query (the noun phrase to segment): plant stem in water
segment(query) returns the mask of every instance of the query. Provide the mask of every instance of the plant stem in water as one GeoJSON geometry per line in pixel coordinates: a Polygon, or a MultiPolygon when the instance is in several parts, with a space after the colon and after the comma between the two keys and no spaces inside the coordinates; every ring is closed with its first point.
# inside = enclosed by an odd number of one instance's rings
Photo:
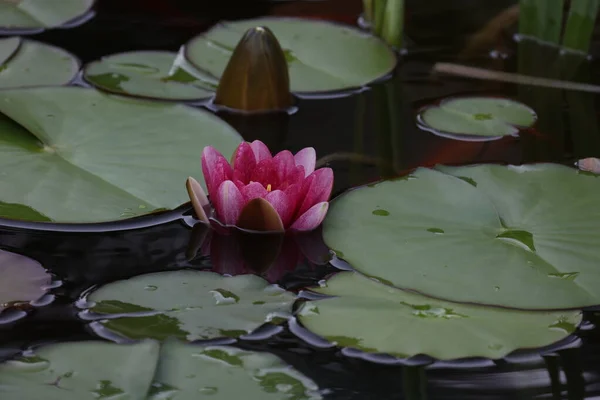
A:
{"type": "Polygon", "coordinates": [[[598,12],[600,8],[600,2],[597,0],[572,0],[568,18],[563,39],[563,46],[570,49],[587,53],[589,49],[598,12]]]}

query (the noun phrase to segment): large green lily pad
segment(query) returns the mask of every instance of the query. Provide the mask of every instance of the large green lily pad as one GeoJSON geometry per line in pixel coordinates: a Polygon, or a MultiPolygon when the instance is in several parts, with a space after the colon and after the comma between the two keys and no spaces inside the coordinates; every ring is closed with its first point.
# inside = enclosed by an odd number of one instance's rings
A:
{"type": "Polygon", "coordinates": [[[180,270],[142,275],[126,280],[118,281],[102,287],[90,295],[88,299],[96,304],[89,311],[107,316],[113,315],[117,316],[102,322],[104,328],[128,338],[153,338],[162,340],[168,337],[173,337],[189,341],[222,337],[237,337],[249,333],[280,313],[290,313],[295,297],[292,293],[286,291],[254,275],[243,275],[232,277],[225,277],[212,272],[202,272],[190,270],[180,270]]]}
{"type": "Polygon", "coordinates": [[[119,94],[149,98],[186,101],[207,99],[214,94],[212,87],[188,73],[183,69],[173,65],[178,54],[168,52],[156,51],[138,51],[134,52],[124,53],[104,57],[100,60],[87,64],[84,70],[85,79],[100,89],[119,94]]]}
{"type": "Polygon", "coordinates": [[[16,303],[33,301],[38,299],[46,293],[47,287],[51,281],[51,277],[39,263],[25,256],[2,250],[0,250],[0,312],[12,304],[16,303]]]}
{"type": "Polygon", "coordinates": [[[169,341],[161,346],[155,340],[131,344],[116,344],[108,342],[88,341],[60,343],[44,346],[25,356],[0,364],[0,397],[4,400],[73,400],[96,399],[127,400],[180,400],[206,398],[219,399],[243,398],[250,400],[312,400],[321,399],[313,382],[271,354],[247,351],[225,346],[203,346],[184,344],[177,341],[169,341]]]}
{"type": "Polygon", "coordinates": [[[242,138],[228,125],[210,113],[182,105],[128,99],[104,94],[92,89],[72,87],[0,90],[0,113],[0,205],[1,217],[27,219],[40,214],[46,219],[58,222],[97,222],[121,219],[147,213],[156,209],[171,209],[189,201],[185,188],[187,176],[201,177],[200,156],[205,145],[213,145],[224,154],[232,154],[242,138]]]}
{"type": "Polygon", "coordinates": [[[470,136],[486,139],[518,134],[520,128],[527,128],[534,124],[537,118],[535,111],[523,104],[510,99],[490,97],[457,97],[443,100],[439,105],[427,107],[419,115],[418,119],[422,128],[440,135],[450,134],[469,137],[470,136]]]}
{"type": "Polygon", "coordinates": [[[351,27],[327,22],[294,18],[261,18],[222,23],[191,40],[185,47],[187,59],[199,70],[218,79],[222,74],[237,44],[247,29],[259,26],[265,26],[272,30],[284,50],[289,68],[291,90],[295,92],[324,92],[361,87],[390,73],[396,65],[396,55],[382,40],[351,27]]]}
{"type": "Polygon", "coordinates": [[[158,400],[167,398],[175,400],[206,398],[217,400],[239,399],[258,400],[314,400],[323,398],[318,394],[316,384],[271,354],[247,351],[227,346],[211,346],[201,347],[196,345],[184,344],[174,341],[169,341],[162,346],[161,359],[155,380],[155,384],[149,399],[158,400]]]}
{"type": "Polygon", "coordinates": [[[413,289],[432,296],[453,301],[480,303],[527,309],[556,309],[577,308],[600,304],[600,229],[600,180],[597,176],[581,173],[575,169],[551,164],[520,167],[487,165],[458,168],[443,168],[444,172],[419,168],[409,178],[383,182],[350,191],[333,201],[324,224],[324,239],[329,247],[341,252],[342,257],[360,271],[399,287],[413,289]]]}
{"type": "Polygon", "coordinates": [[[89,11],[94,3],[94,0],[0,0],[0,28],[30,29],[35,28],[48,28],[57,27],[73,20],[89,11]]]}
{"type": "Polygon", "coordinates": [[[89,342],[69,342],[50,345],[39,348],[33,354],[0,364],[0,397],[4,400],[26,400],[31,399],[58,400],[111,399],[144,400],[151,384],[159,357],[160,348],[158,343],[150,341],[127,345],[119,345],[107,342],[87,341],[89,342]]]}
{"type": "Polygon", "coordinates": [[[79,70],[79,61],[71,54],[62,49],[36,41],[14,38],[8,38],[0,42],[0,89],[43,86],[57,86],[69,84],[75,77],[79,70]]]}
{"type": "Polygon", "coordinates": [[[341,272],[328,279],[324,287],[311,289],[316,292],[339,297],[328,298],[305,303],[299,311],[298,318],[307,329],[341,346],[354,348],[369,352],[392,354],[403,358],[423,354],[442,360],[473,357],[501,358],[515,350],[523,348],[536,348],[549,345],[572,334],[581,320],[581,312],[530,312],[452,303],[436,300],[388,286],[355,272],[341,272]]]}

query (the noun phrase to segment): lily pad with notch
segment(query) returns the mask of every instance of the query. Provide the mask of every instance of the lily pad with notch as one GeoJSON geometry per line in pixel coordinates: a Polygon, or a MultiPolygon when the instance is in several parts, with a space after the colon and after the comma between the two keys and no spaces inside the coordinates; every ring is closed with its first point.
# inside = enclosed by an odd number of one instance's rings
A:
{"type": "Polygon", "coordinates": [[[428,106],[421,110],[417,118],[420,127],[437,135],[460,140],[492,140],[501,138],[505,136],[517,135],[520,128],[527,128],[533,125],[537,118],[535,111],[527,106],[512,99],[491,97],[456,97],[442,100],[439,105],[428,106]]]}
{"type": "Polygon", "coordinates": [[[528,312],[445,302],[388,286],[355,272],[339,272],[327,280],[323,286],[309,289],[315,292],[336,297],[308,301],[301,306],[298,317],[303,326],[315,333],[340,346],[353,348],[372,353],[384,353],[406,358],[422,354],[443,360],[473,357],[501,358],[517,349],[538,348],[550,345],[572,334],[581,321],[581,313],[573,311],[563,312],[528,312]]]}
{"type": "Polygon", "coordinates": [[[68,23],[84,15],[90,11],[95,2],[94,0],[0,0],[0,29],[21,30],[26,30],[50,28],[58,27],[68,23]]]}
{"type": "Polygon", "coordinates": [[[0,250],[0,313],[7,308],[20,303],[28,303],[39,299],[47,292],[47,288],[51,282],[51,277],[41,265],[37,261],[22,255],[3,250],[0,250]]]}
{"type": "Polygon", "coordinates": [[[333,201],[323,229],[325,244],[344,253],[343,258],[359,271],[400,288],[412,289],[434,297],[451,301],[483,304],[533,310],[572,309],[600,304],[600,246],[600,207],[600,180],[594,175],[586,175],[573,168],[552,164],[539,164],[531,166],[482,165],[457,168],[439,167],[440,171],[421,168],[403,179],[387,181],[349,191],[333,201]],[[386,210],[384,215],[376,210],[386,210]]]}
{"type": "Polygon", "coordinates": [[[75,400],[92,398],[144,400],[152,382],[159,356],[160,347],[158,343],[153,341],[146,341],[133,344],[121,345],[107,342],[86,341],[58,343],[41,347],[20,357],[0,364],[0,397],[5,400],[43,399],[48,400],[75,400]]]}
{"type": "Polygon", "coordinates": [[[217,400],[227,400],[237,398],[264,400],[296,399],[315,400],[323,398],[318,392],[318,386],[312,381],[274,355],[268,353],[249,351],[227,346],[199,346],[170,340],[163,344],[160,361],[154,383],[149,398],[157,400],[167,398],[166,395],[174,395],[174,398],[196,398],[205,396],[217,400]]]}
{"type": "Polygon", "coordinates": [[[75,56],[60,48],[40,42],[16,37],[9,38],[0,40],[0,89],[33,87],[42,86],[59,86],[69,84],[76,76],[80,67],[79,61],[75,56]]]}
{"type": "Polygon", "coordinates": [[[282,47],[288,63],[291,89],[294,93],[304,94],[328,92],[359,88],[390,74],[396,65],[396,55],[385,43],[378,38],[352,27],[328,22],[294,18],[259,18],[218,24],[210,30],[192,39],[185,47],[186,58],[201,72],[218,80],[222,75],[235,47],[247,30],[259,26],[264,26],[272,30],[282,47]]]}
{"type": "Polygon", "coordinates": [[[173,209],[188,201],[184,185],[188,175],[200,176],[199,153],[204,146],[211,145],[226,153],[232,153],[241,141],[241,136],[228,125],[210,113],[179,104],[139,100],[104,94],[94,89],[72,87],[8,90],[0,92],[0,122],[0,205],[0,217],[41,220],[68,223],[113,221],[145,214],[158,209],[173,209]]]}
{"type": "Polygon", "coordinates": [[[177,54],[163,51],[136,51],[107,56],[86,65],[84,69],[84,78],[99,89],[114,93],[137,97],[170,100],[188,101],[209,99],[214,93],[214,87],[209,83],[196,78],[184,69],[178,67],[174,64],[177,54]]]}
{"type": "Polygon", "coordinates": [[[130,339],[151,338],[162,340],[171,337],[191,341],[228,337],[235,338],[249,333],[281,313],[289,313],[295,298],[293,294],[254,275],[241,275],[233,277],[225,277],[212,272],[203,272],[188,270],[181,270],[142,275],[106,285],[91,293],[87,299],[95,304],[87,311],[83,312],[82,317],[99,320],[102,329],[130,339]]]}

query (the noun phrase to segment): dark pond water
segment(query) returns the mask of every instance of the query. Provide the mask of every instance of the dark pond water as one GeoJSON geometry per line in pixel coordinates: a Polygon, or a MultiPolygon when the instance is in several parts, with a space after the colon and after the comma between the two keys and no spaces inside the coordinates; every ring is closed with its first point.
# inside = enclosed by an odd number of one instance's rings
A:
{"type": "MultiPolygon", "coordinates": [[[[418,166],[494,162],[519,164],[540,161],[567,163],[585,157],[600,157],[596,96],[575,92],[582,109],[575,109],[562,102],[546,102],[535,130],[526,131],[520,138],[511,137],[489,142],[469,142],[452,140],[418,130],[414,113],[423,105],[452,94],[481,93],[531,99],[564,98],[564,92],[546,88],[540,89],[429,74],[433,63],[444,61],[512,71],[516,70],[516,46],[507,33],[494,46],[502,51],[491,56],[485,47],[466,54],[462,51],[477,30],[496,13],[515,2],[463,0],[407,0],[407,49],[393,77],[361,93],[339,98],[298,99],[298,111],[290,116],[228,119],[248,140],[261,139],[275,151],[286,148],[294,152],[312,145],[336,174],[334,193],[385,176],[393,176],[418,166]],[[577,123],[556,125],[556,115],[578,115],[577,123]],[[387,101],[390,91],[396,100],[391,104],[387,101]]],[[[288,328],[268,340],[240,341],[239,347],[271,351],[315,381],[329,399],[600,399],[600,314],[587,310],[581,328],[564,342],[542,352],[518,352],[500,361],[476,360],[441,362],[417,358],[401,365],[386,365],[347,356],[338,349],[318,349],[297,338],[288,328]]],[[[150,221],[147,225],[107,226],[106,233],[90,227],[87,232],[36,232],[16,227],[0,227],[0,247],[27,255],[41,262],[60,281],[45,304],[26,317],[10,324],[11,313],[3,314],[5,324],[0,324],[0,359],[31,345],[56,341],[98,339],[78,317],[74,302],[90,287],[145,273],[182,268],[213,269],[221,273],[240,273],[220,264],[215,254],[190,254],[193,232],[179,216],[190,212],[186,207],[150,221]]],[[[44,32],[33,37],[69,50],[87,63],[104,55],[130,50],[159,49],[176,51],[181,44],[219,20],[272,15],[301,15],[355,24],[362,5],[359,0],[311,2],[205,1],[99,0],[94,19],[76,28],[44,32]]],[[[263,274],[267,279],[293,291],[315,284],[336,269],[301,256],[279,269],[263,274]]],[[[598,83],[596,61],[589,62],[593,82],[598,83]]],[[[538,70],[543,75],[543,61],[538,70]]],[[[592,53],[600,43],[595,41],[592,53]]]]}

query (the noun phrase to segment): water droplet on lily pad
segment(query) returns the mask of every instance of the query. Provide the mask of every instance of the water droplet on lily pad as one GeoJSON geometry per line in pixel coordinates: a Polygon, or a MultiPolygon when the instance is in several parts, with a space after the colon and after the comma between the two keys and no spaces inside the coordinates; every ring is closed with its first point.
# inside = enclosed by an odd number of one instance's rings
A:
{"type": "Polygon", "coordinates": [[[378,216],[388,216],[390,215],[389,211],[381,209],[377,209],[372,211],[372,214],[378,216]]]}

